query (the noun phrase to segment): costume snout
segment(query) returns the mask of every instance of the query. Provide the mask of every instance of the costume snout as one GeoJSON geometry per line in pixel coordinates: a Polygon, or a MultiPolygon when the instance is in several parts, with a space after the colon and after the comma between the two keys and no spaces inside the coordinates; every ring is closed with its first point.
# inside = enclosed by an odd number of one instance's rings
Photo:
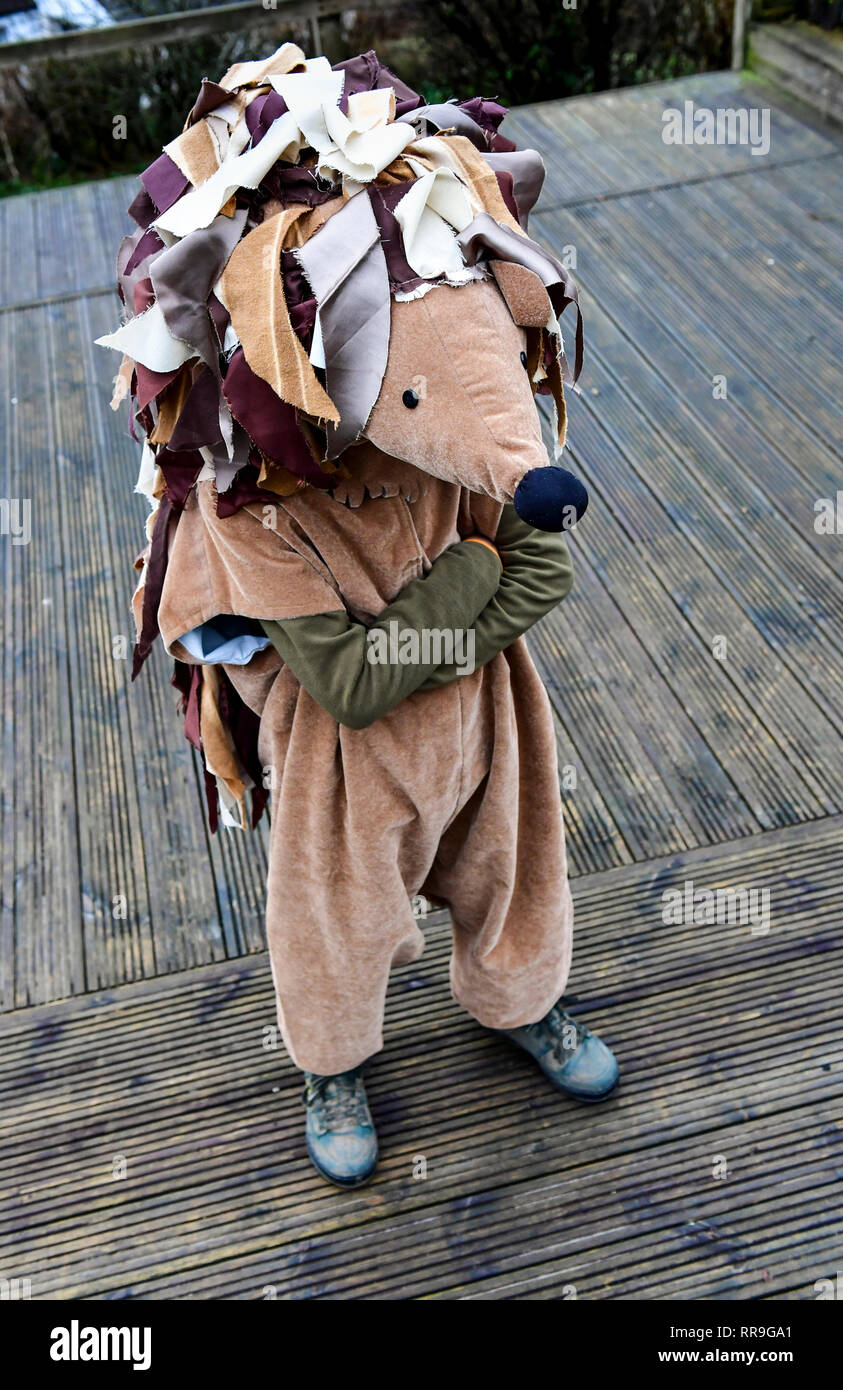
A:
{"type": "Polygon", "coordinates": [[[525,333],[515,322],[493,279],[459,287],[439,286],[416,300],[393,301],[389,360],[378,399],[367,424],[365,436],[379,449],[437,477],[503,502],[514,502],[523,519],[542,529],[562,530],[585,511],[585,490],[571,474],[549,463],[527,370],[525,333]]]}

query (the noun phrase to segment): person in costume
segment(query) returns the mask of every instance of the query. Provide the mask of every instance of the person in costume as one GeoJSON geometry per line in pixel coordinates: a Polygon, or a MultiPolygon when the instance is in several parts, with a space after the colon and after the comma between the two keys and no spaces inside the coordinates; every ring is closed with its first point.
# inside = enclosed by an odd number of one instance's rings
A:
{"type": "Polygon", "coordinates": [[[366,1182],[376,1167],[377,1142],[361,1068],[381,1047],[384,1000],[392,966],[419,959],[425,943],[411,904],[419,895],[449,908],[453,924],[452,994],[479,1022],[529,1051],[556,1088],[585,1102],[605,1098],[619,1072],[610,1048],[561,1007],[571,959],[573,925],[552,711],[522,634],[569,593],[573,573],[565,535],[588,504],[583,484],[546,454],[534,395],[546,394],[555,407],[557,452],[565,438],[565,387],[578,377],[583,350],[576,289],[566,269],[526,235],[544,169],[534,151],[518,151],[498,131],[505,110],[484,99],[428,107],[370,52],[335,67],[288,44],[266,59],[233,66],[218,83],[205,82],[183,132],[145,173],[131,212],[139,226],[118,251],[118,287],[127,314],[120,329],[98,341],[123,352],[113,404],[129,393],[144,442],[139,488],[152,502],[134,607],[137,622],[136,673],[159,632],[175,663],[187,734],[202,755],[212,826],[253,824],[272,797],[266,932],[282,1037],[305,1077],[307,1151],[323,1176],[345,1187],[366,1182]],[[577,315],[574,367],[564,355],[558,317],[571,304],[577,315]]]}

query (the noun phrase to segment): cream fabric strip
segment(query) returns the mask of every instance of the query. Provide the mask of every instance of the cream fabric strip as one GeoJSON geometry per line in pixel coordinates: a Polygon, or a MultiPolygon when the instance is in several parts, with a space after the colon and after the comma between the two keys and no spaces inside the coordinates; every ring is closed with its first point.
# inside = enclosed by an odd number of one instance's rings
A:
{"type": "Polygon", "coordinates": [[[465,267],[462,255],[454,234],[465,229],[472,220],[474,212],[465,188],[452,171],[443,167],[428,171],[408,154],[408,164],[420,175],[395,206],[394,214],[402,230],[405,255],[408,263],[417,275],[425,279],[434,279],[445,274],[453,284],[472,277],[465,267]]]}
{"type": "Polygon", "coordinates": [[[177,237],[186,236],[189,232],[208,226],[233,193],[242,187],[256,188],[278,158],[284,158],[295,161],[301,149],[300,131],[295,117],[289,111],[276,120],[258,145],[238,155],[229,155],[205,183],[185,194],[153,223],[155,227],[177,237]]]}
{"type": "Polygon", "coordinates": [[[157,468],[155,454],[148,442],[144,441],[138,478],[134,489],[135,493],[140,494],[146,497],[151,508],[156,507],[156,500],[154,494],[157,468]]]}
{"type": "Polygon", "coordinates": [[[395,97],[392,87],[353,94],[348,98],[348,113],[344,113],[336,106],[324,109],[328,143],[319,147],[320,155],[317,167],[319,172],[331,176],[341,175],[360,183],[369,182],[395,159],[414,138],[415,133],[411,125],[394,121],[395,97]]]}
{"type": "Polygon", "coordinates": [[[467,187],[475,212],[485,211],[501,224],[520,234],[524,231],[506,206],[493,169],[484,156],[463,136],[431,137],[416,141],[406,151],[405,157],[420,157],[429,167],[450,169],[467,187]]]}
{"type": "Polygon", "coordinates": [[[163,373],[174,371],[196,353],[190,344],[173,337],[167,326],[160,306],[156,301],[142,314],[133,317],[114,332],[95,339],[97,344],[109,347],[126,354],[153,371],[163,373]]]}
{"type": "MultiPolygon", "coordinates": [[[[257,146],[247,150],[248,130],[243,112],[232,132],[226,158],[204,183],[188,192],[153,223],[159,231],[180,237],[209,224],[234,192],[241,187],[256,188],[279,157],[296,161],[305,141],[303,130],[319,127],[323,103],[327,98],[336,104],[342,91],[343,74],[333,72],[327,59],[306,60],[306,71],[291,73],[277,66],[267,75],[264,70],[273,68],[273,59],[263,63],[234,65],[255,72],[256,77],[245,79],[239,72],[237,81],[264,79],[284,97],[289,110],[276,119],[257,146]]],[[[178,139],[183,140],[205,122],[201,121],[178,139]]]]}

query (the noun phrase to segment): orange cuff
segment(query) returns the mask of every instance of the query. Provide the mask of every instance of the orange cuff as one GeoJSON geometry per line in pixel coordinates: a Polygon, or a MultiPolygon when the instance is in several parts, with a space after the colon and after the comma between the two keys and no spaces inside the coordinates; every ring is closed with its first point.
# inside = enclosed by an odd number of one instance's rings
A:
{"type": "Polygon", "coordinates": [[[495,546],[488,540],[479,536],[472,536],[465,538],[468,541],[481,544],[487,547],[500,560],[500,556],[495,546]]]}

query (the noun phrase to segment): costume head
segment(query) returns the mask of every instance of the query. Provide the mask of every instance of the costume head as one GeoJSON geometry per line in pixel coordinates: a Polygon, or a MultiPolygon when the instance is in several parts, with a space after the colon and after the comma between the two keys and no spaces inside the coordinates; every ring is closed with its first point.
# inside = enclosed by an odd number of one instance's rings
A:
{"type": "Polygon", "coordinates": [[[139,229],[122,240],[116,271],[126,321],[99,342],[124,353],[112,404],[131,395],[133,433],[145,435],[139,490],[149,495],[154,514],[162,498],[178,510],[198,479],[214,479],[221,514],[251,501],[314,485],[350,500],[356,459],[377,449],[387,476],[391,459],[514,506],[527,522],[547,530],[560,530],[578,520],[588,500],[579,480],[547,459],[534,400],[537,391],[555,400],[558,451],[565,436],[564,383],[577,380],[583,343],[576,290],[566,268],[527,236],[526,223],[545,173],[537,153],[517,150],[497,132],[505,109],[483,98],[428,107],[370,52],[335,67],[287,43],[265,60],[235,64],[218,83],[206,79],[182,131],[141,176],[143,187],[129,209],[139,229]],[[573,368],[564,356],[558,318],[570,303],[577,314],[573,368]]]}

